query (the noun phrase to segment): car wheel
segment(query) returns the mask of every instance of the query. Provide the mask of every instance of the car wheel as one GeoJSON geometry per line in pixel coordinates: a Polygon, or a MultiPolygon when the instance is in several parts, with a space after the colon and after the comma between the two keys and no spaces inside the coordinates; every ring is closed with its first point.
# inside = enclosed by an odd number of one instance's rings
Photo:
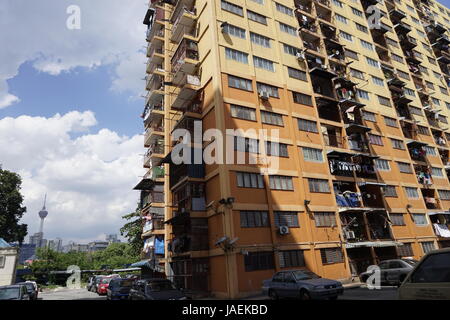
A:
{"type": "Polygon", "coordinates": [[[307,290],[304,289],[300,291],[300,300],[311,300],[311,297],[307,290]]]}
{"type": "Polygon", "coordinates": [[[269,290],[268,295],[271,300],[277,300],[279,298],[276,292],[274,291],[276,290],[269,290]]]}

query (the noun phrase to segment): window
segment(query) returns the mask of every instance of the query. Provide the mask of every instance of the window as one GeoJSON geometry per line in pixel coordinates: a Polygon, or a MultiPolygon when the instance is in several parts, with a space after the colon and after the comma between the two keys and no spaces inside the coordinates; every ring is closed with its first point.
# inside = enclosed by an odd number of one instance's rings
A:
{"type": "Polygon", "coordinates": [[[281,268],[296,267],[304,267],[305,265],[304,255],[303,250],[288,250],[286,251],[281,251],[277,254],[279,254],[279,263],[281,268]]]}
{"type": "Polygon", "coordinates": [[[255,173],[240,172],[236,172],[237,179],[237,183],[238,187],[249,188],[264,188],[264,184],[263,179],[261,174],[255,173]]]}
{"type": "Polygon", "coordinates": [[[450,190],[438,190],[438,193],[441,200],[450,200],[450,190]]]}
{"type": "Polygon", "coordinates": [[[266,48],[270,48],[271,46],[270,42],[270,38],[258,34],[251,32],[250,33],[250,37],[252,42],[255,44],[262,46],[266,48]]]}
{"type": "Polygon", "coordinates": [[[277,3],[275,3],[276,5],[276,9],[280,12],[290,16],[293,16],[293,12],[292,9],[289,8],[281,4],[277,3]]]}
{"type": "Polygon", "coordinates": [[[362,99],[369,100],[369,93],[366,91],[359,89],[357,89],[357,96],[362,99]]]}
{"type": "Polygon", "coordinates": [[[335,19],[340,22],[346,24],[348,23],[347,17],[346,19],[344,16],[337,14],[335,14],[335,19]]]}
{"type": "Polygon", "coordinates": [[[366,60],[369,65],[373,67],[379,68],[380,66],[378,61],[368,57],[366,57],[366,60]]]}
{"type": "Polygon", "coordinates": [[[386,197],[397,197],[396,187],[391,185],[387,185],[383,187],[384,195],[386,197]]]}
{"type": "Polygon", "coordinates": [[[315,121],[305,120],[307,119],[298,119],[298,124],[299,130],[304,131],[316,133],[318,133],[317,124],[315,121]]]}
{"type": "Polygon", "coordinates": [[[360,42],[363,47],[369,50],[373,51],[374,49],[373,45],[371,43],[364,40],[360,39],[360,42]]]}
{"type": "Polygon", "coordinates": [[[414,256],[411,243],[403,243],[403,245],[398,247],[397,246],[398,251],[398,255],[401,257],[410,257],[414,256]]]}
{"type": "Polygon", "coordinates": [[[405,224],[404,219],[404,215],[400,213],[390,213],[389,215],[393,225],[398,226],[404,226],[405,224]]]}
{"type": "Polygon", "coordinates": [[[384,87],[384,82],[381,78],[373,76],[372,75],[372,80],[374,84],[380,86],[384,87]]]}
{"type": "Polygon", "coordinates": [[[375,159],[375,165],[377,169],[377,170],[382,171],[390,171],[390,167],[389,162],[388,160],[380,159],[375,159]]]}
{"type": "Polygon", "coordinates": [[[364,73],[358,70],[354,69],[351,68],[350,71],[351,76],[352,76],[358,79],[363,80],[364,80],[364,73]]]}
{"type": "Polygon", "coordinates": [[[257,85],[257,90],[260,95],[263,92],[267,92],[270,97],[279,98],[278,88],[277,87],[261,83],[258,82],[257,85]]]}
{"type": "Polygon", "coordinates": [[[320,249],[322,261],[323,265],[324,264],[338,263],[343,262],[343,257],[342,250],[339,248],[327,248],[323,249],[320,249]]]}
{"type": "Polygon", "coordinates": [[[439,88],[442,94],[443,93],[444,95],[448,95],[448,92],[446,88],[439,86],[439,88]]]}
{"type": "Polygon", "coordinates": [[[291,55],[295,56],[301,51],[298,48],[285,44],[283,44],[284,52],[291,55]]]}
{"type": "Polygon", "coordinates": [[[340,37],[348,41],[353,42],[353,38],[352,35],[343,31],[340,31],[340,37]]]}
{"type": "Polygon", "coordinates": [[[261,111],[261,119],[262,123],[275,125],[279,126],[283,126],[284,125],[283,120],[283,116],[279,114],[271,112],[265,111],[261,111]]]}
{"type": "Polygon", "coordinates": [[[244,39],[246,38],[246,34],[245,30],[236,26],[234,26],[230,24],[226,24],[222,29],[224,33],[226,33],[230,35],[244,39]]]}
{"type": "Polygon", "coordinates": [[[332,227],[336,226],[336,222],[335,213],[333,212],[316,212],[314,213],[315,223],[316,227],[332,227]]]}
{"type": "Polygon", "coordinates": [[[352,13],[357,16],[360,17],[364,16],[363,15],[363,12],[353,7],[351,7],[352,13]]]}
{"type": "Polygon", "coordinates": [[[395,61],[400,63],[404,63],[403,57],[400,56],[396,54],[392,53],[391,56],[391,58],[395,61]]]}
{"type": "Polygon", "coordinates": [[[275,70],[273,62],[269,60],[260,57],[254,56],[253,57],[253,62],[255,67],[267,70],[273,72],[275,72],[275,70]]]}
{"type": "Polygon", "coordinates": [[[343,8],[344,6],[342,2],[338,0],[332,0],[333,5],[337,6],[338,7],[343,8]]]}
{"type": "Polygon", "coordinates": [[[275,226],[279,227],[282,226],[295,227],[299,227],[298,216],[298,212],[278,211],[274,211],[275,226]]]}
{"type": "Polygon", "coordinates": [[[368,28],[363,25],[360,24],[355,22],[356,28],[360,31],[366,33],[368,33],[368,28]]]}
{"type": "Polygon", "coordinates": [[[427,156],[435,156],[437,155],[436,152],[435,148],[428,146],[424,146],[424,150],[425,150],[427,156]]]}
{"type": "Polygon", "coordinates": [[[328,180],[320,179],[308,178],[308,181],[310,192],[319,193],[330,193],[330,188],[328,182],[328,180]]]}
{"type": "Polygon", "coordinates": [[[344,52],[345,56],[355,60],[359,60],[358,55],[357,53],[353,51],[348,49],[344,49],[344,52]]]}
{"type": "Polygon", "coordinates": [[[380,104],[386,106],[391,107],[391,104],[390,99],[382,96],[377,95],[379,96],[377,96],[380,104]]]}
{"type": "Polygon", "coordinates": [[[287,157],[289,156],[288,151],[288,145],[286,144],[270,141],[266,141],[265,144],[266,151],[267,155],[274,156],[283,157],[287,157]]]}
{"type": "Polygon", "coordinates": [[[245,254],[244,259],[245,271],[248,272],[260,270],[265,270],[274,269],[274,257],[273,252],[269,251],[263,251],[261,252],[249,252],[246,256],[245,254]]]}
{"type": "Polygon", "coordinates": [[[295,103],[301,104],[309,106],[313,106],[312,100],[311,96],[304,94],[296,92],[292,92],[293,96],[293,99],[295,103]]]}
{"type": "Polygon", "coordinates": [[[5,263],[6,257],[4,255],[0,255],[0,269],[5,267],[5,263]]]}
{"type": "Polygon", "coordinates": [[[292,78],[304,81],[308,80],[307,79],[307,77],[306,72],[296,69],[289,67],[287,67],[289,77],[292,78]]]}
{"type": "Polygon", "coordinates": [[[245,53],[240,51],[229,48],[225,48],[226,59],[233,60],[246,64],[248,64],[248,54],[245,53]]]}
{"type": "Polygon", "coordinates": [[[383,145],[382,137],[377,135],[372,134],[368,134],[369,140],[370,143],[374,145],[384,146],[383,145]]]}
{"type": "Polygon", "coordinates": [[[240,224],[242,228],[268,227],[269,227],[268,215],[268,211],[240,211],[240,224]]]}
{"type": "Polygon", "coordinates": [[[397,162],[399,169],[400,172],[405,173],[412,173],[412,169],[410,164],[408,163],[401,162],[397,162]]]}
{"type": "Polygon", "coordinates": [[[428,128],[424,126],[418,125],[418,133],[424,135],[429,135],[429,130],[428,128]]]}
{"type": "Polygon", "coordinates": [[[275,190],[284,190],[293,191],[293,184],[292,177],[288,176],[272,175],[273,176],[269,176],[269,183],[270,189],[275,190]]]}
{"type": "Polygon", "coordinates": [[[410,80],[409,74],[400,70],[397,69],[397,73],[399,77],[407,80],[410,80]]]}
{"type": "Polygon", "coordinates": [[[267,25],[267,18],[263,15],[259,14],[249,10],[247,10],[247,15],[248,19],[262,24],[267,25]]]}
{"type": "Polygon", "coordinates": [[[443,172],[441,168],[433,167],[431,169],[431,175],[435,177],[444,177],[443,172]]]}
{"type": "Polygon", "coordinates": [[[234,150],[236,151],[254,153],[259,153],[259,141],[256,139],[247,138],[243,136],[235,136],[234,139],[234,150]]]}
{"type": "Polygon", "coordinates": [[[307,147],[302,147],[303,155],[305,161],[318,162],[323,162],[323,155],[322,150],[318,149],[311,148],[307,147]]]}
{"type": "Polygon", "coordinates": [[[376,122],[376,118],[375,113],[370,112],[366,111],[362,111],[362,115],[363,119],[367,121],[376,122]]]}
{"type": "Polygon", "coordinates": [[[420,108],[412,106],[409,106],[409,110],[411,114],[413,114],[417,115],[422,116],[422,112],[420,108]]]}
{"type": "Polygon", "coordinates": [[[234,76],[229,75],[228,78],[228,83],[229,87],[240,89],[248,91],[252,91],[252,81],[250,80],[234,76]]]}
{"type": "Polygon", "coordinates": [[[413,187],[404,187],[407,197],[411,199],[417,199],[419,198],[419,194],[418,193],[417,188],[413,187]]]}
{"type": "Polygon", "coordinates": [[[412,216],[414,221],[416,225],[427,225],[428,223],[425,214],[413,214],[412,216]]]}
{"type": "Polygon", "coordinates": [[[251,0],[259,4],[263,5],[264,4],[264,0],[251,0]]]}
{"type": "Polygon", "coordinates": [[[236,105],[231,105],[231,115],[232,117],[241,119],[248,120],[256,121],[256,113],[255,109],[250,108],[236,105]]]}
{"type": "Polygon", "coordinates": [[[279,22],[280,29],[281,31],[289,34],[292,35],[296,36],[296,28],[293,27],[283,23],[279,22]]]}
{"type": "Polygon", "coordinates": [[[398,42],[388,37],[386,37],[386,43],[390,46],[397,48],[399,48],[399,46],[398,42]]]}
{"type": "Polygon", "coordinates": [[[391,138],[392,147],[395,149],[405,150],[403,149],[405,149],[403,141],[396,139],[391,138]]]}
{"type": "Polygon", "coordinates": [[[223,10],[231,12],[241,16],[243,16],[243,8],[239,6],[229,2],[222,0],[221,3],[221,7],[223,10]]]}
{"type": "Polygon", "coordinates": [[[433,250],[435,250],[435,246],[433,241],[428,241],[430,242],[421,242],[422,247],[424,254],[425,254],[433,250]]]}
{"type": "Polygon", "coordinates": [[[396,120],[396,119],[388,117],[384,116],[386,117],[384,117],[385,123],[387,126],[394,127],[398,128],[398,124],[396,120]]]}
{"type": "Polygon", "coordinates": [[[414,90],[408,88],[404,88],[404,90],[405,94],[411,96],[415,97],[415,93],[414,90]]]}

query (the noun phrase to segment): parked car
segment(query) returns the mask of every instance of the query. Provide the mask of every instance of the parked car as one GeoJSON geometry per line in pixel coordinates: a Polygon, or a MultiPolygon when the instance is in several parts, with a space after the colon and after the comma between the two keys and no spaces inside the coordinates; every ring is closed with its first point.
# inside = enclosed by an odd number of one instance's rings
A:
{"type": "Polygon", "coordinates": [[[446,249],[434,250],[426,254],[408,275],[399,288],[399,299],[416,300],[450,300],[450,248],[444,248],[446,249]]]}
{"type": "Polygon", "coordinates": [[[24,285],[15,284],[17,285],[4,286],[0,286],[0,300],[30,300],[30,296],[29,296],[27,287],[24,285]]]}
{"type": "Polygon", "coordinates": [[[120,278],[116,278],[111,280],[107,289],[107,300],[113,300],[128,299],[131,288],[133,286],[134,280],[133,278],[128,279],[120,278]]]}
{"type": "Polygon", "coordinates": [[[184,293],[174,287],[173,283],[169,280],[163,279],[149,279],[145,280],[139,280],[134,283],[130,291],[129,296],[129,300],[185,300],[189,298],[184,295],[184,293]]]}
{"type": "Polygon", "coordinates": [[[28,294],[30,298],[30,300],[37,300],[38,296],[38,292],[37,287],[33,282],[23,282],[21,283],[17,283],[17,285],[22,285],[26,286],[28,294]]]}
{"type": "MultiPolygon", "coordinates": [[[[380,271],[380,280],[381,284],[400,285],[409,273],[417,263],[417,260],[409,259],[393,259],[391,260],[385,260],[378,264],[380,271]]],[[[368,278],[376,271],[372,270],[361,273],[359,277],[362,282],[367,282],[368,278]]]]}
{"type": "Polygon", "coordinates": [[[98,286],[101,282],[102,280],[105,276],[98,275],[97,277],[96,275],[93,281],[93,284],[90,291],[95,292],[97,292],[98,288],[98,286]]]}
{"type": "Polygon", "coordinates": [[[101,281],[98,285],[97,292],[98,295],[106,295],[107,293],[107,289],[111,280],[114,278],[108,276],[107,277],[103,277],[101,281]]]}
{"type": "Polygon", "coordinates": [[[303,300],[316,299],[329,299],[336,300],[343,292],[343,286],[339,281],[323,278],[308,270],[304,269],[300,270],[290,270],[277,272],[270,280],[264,280],[262,288],[263,294],[268,295],[271,299],[286,298],[299,298],[303,300]]]}

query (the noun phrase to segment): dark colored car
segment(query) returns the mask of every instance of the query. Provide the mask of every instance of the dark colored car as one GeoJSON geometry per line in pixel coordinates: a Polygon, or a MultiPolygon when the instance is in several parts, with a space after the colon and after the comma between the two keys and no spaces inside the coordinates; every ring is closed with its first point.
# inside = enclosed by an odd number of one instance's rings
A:
{"type": "Polygon", "coordinates": [[[113,300],[128,299],[130,292],[134,282],[134,278],[126,279],[121,278],[117,278],[111,280],[107,289],[107,300],[113,300]]]}
{"type": "MultiPolygon", "coordinates": [[[[378,266],[380,270],[380,280],[381,284],[400,285],[406,277],[412,270],[418,262],[417,260],[409,259],[393,259],[391,260],[386,260],[381,262],[378,266]]],[[[374,271],[366,272],[361,273],[360,278],[361,282],[367,282],[368,278],[374,273],[374,271]]]]}
{"type": "Polygon", "coordinates": [[[11,285],[9,286],[1,286],[0,289],[0,300],[30,300],[30,296],[29,296],[27,287],[24,285],[11,285]]]}
{"type": "Polygon", "coordinates": [[[31,282],[23,282],[21,283],[17,283],[17,285],[22,285],[26,286],[28,294],[30,298],[30,300],[37,300],[38,298],[38,291],[36,286],[31,282]]]}
{"type": "Polygon", "coordinates": [[[188,298],[179,290],[175,288],[173,284],[170,280],[162,279],[149,279],[145,280],[140,280],[135,282],[132,287],[129,294],[129,299],[132,300],[187,300],[188,298]]]}
{"type": "Polygon", "coordinates": [[[276,273],[270,280],[264,280],[262,290],[264,294],[268,295],[271,299],[286,298],[299,298],[303,300],[316,299],[330,299],[335,300],[342,294],[344,290],[342,285],[339,281],[323,278],[308,270],[290,270],[276,273]]]}
{"type": "Polygon", "coordinates": [[[94,281],[93,279],[93,284],[92,284],[90,292],[91,291],[97,293],[99,284],[100,284],[102,280],[105,276],[95,276],[94,281]]]}

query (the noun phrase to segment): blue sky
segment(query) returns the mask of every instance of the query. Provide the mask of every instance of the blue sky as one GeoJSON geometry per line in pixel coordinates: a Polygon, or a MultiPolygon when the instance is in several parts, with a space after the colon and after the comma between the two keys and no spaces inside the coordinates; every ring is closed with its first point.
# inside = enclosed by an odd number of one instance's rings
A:
{"type": "MultiPolygon", "coordinates": [[[[122,135],[131,136],[143,132],[142,122],[139,116],[142,112],[144,100],[128,90],[120,93],[110,89],[114,70],[114,65],[101,66],[93,69],[78,67],[68,72],[64,72],[57,76],[39,71],[32,67],[32,62],[27,62],[20,66],[19,74],[8,82],[11,93],[19,97],[21,101],[10,108],[0,109],[0,118],[7,117],[15,117],[23,115],[50,117],[57,113],[63,114],[73,110],[85,111],[90,110],[94,111],[98,124],[90,128],[93,132],[103,127],[113,130],[122,135]]],[[[142,81],[142,88],[146,82],[142,81]]]]}

